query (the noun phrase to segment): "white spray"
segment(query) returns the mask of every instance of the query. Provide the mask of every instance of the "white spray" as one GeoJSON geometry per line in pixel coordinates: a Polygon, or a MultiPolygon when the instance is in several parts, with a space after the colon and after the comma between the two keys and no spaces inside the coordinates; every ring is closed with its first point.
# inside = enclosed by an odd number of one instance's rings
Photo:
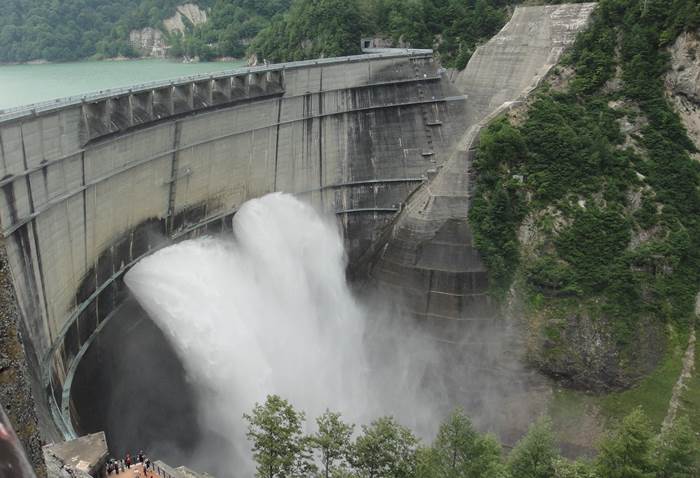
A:
{"type": "Polygon", "coordinates": [[[227,456],[205,457],[209,462],[218,461],[216,468],[245,470],[251,466],[242,413],[250,411],[255,402],[262,402],[268,394],[280,394],[313,419],[327,409],[341,411],[346,419],[363,424],[380,414],[400,415],[403,407],[410,422],[424,419],[415,415],[416,410],[429,409],[416,403],[420,383],[408,377],[411,366],[396,355],[382,353],[383,358],[373,366],[365,340],[368,314],[354,299],[346,283],[343,242],[336,225],[291,196],[277,193],[245,203],[233,219],[233,239],[205,238],[187,241],[168,247],[140,261],[126,276],[126,283],[141,304],[172,341],[200,395],[199,414],[203,427],[229,442],[227,456]]]}

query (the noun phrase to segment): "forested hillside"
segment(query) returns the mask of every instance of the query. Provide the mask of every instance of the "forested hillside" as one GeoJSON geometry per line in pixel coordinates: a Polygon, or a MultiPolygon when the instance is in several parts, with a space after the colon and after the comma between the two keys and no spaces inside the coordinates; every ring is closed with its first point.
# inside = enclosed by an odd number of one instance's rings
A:
{"type": "Polygon", "coordinates": [[[415,48],[437,48],[444,66],[464,67],[478,42],[482,42],[494,35],[505,23],[509,16],[509,7],[516,2],[511,0],[477,0],[473,2],[457,0],[296,0],[289,12],[274,19],[271,25],[256,37],[251,48],[258,56],[274,61],[311,58],[321,56],[337,56],[358,53],[360,49],[360,39],[362,35],[383,37],[398,46],[409,45],[415,48]]]}
{"type": "Polygon", "coordinates": [[[540,91],[524,106],[491,125],[482,136],[477,164],[478,186],[471,214],[476,240],[494,278],[494,294],[504,298],[509,293],[520,298],[528,320],[530,360],[542,370],[578,388],[597,391],[629,387],[656,366],[675,338],[686,336],[693,324],[695,296],[700,288],[700,163],[690,156],[697,151],[668,100],[663,79],[670,68],[668,48],[683,31],[695,32],[700,26],[700,4],[695,0],[601,0],[589,30],[580,36],[569,57],[540,91]]]}
{"type": "Polygon", "coordinates": [[[2,3],[0,18],[0,62],[17,62],[44,59],[50,61],[76,60],[90,57],[98,53],[110,57],[119,55],[130,56],[135,55],[128,42],[129,30],[156,24],[174,13],[178,0],[60,0],[8,0],[2,3]]]}
{"type": "Polygon", "coordinates": [[[138,56],[129,42],[129,31],[150,26],[162,29],[162,21],[174,15],[179,4],[194,3],[209,11],[210,22],[198,27],[189,24],[184,35],[174,35],[168,38],[174,44],[173,55],[179,56],[183,54],[200,55],[204,57],[227,56],[244,56],[247,42],[266,26],[274,15],[289,8],[290,0],[62,0],[8,0],[3,3],[0,18],[0,62],[21,62],[41,59],[51,61],[62,61],[83,59],[94,57],[138,56]]]}
{"type": "Polygon", "coordinates": [[[175,6],[192,2],[207,11],[209,20],[201,25],[187,24],[184,33],[165,33],[171,56],[198,56],[203,59],[228,56],[241,57],[251,53],[272,62],[359,53],[361,36],[379,36],[397,45],[437,49],[445,66],[463,68],[477,44],[486,40],[498,31],[508,19],[514,5],[520,3],[562,3],[559,1],[473,0],[147,0],[7,0],[0,18],[0,62],[21,62],[35,60],[63,61],[94,57],[137,56],[129,41],[129,32],[149,26],[162,29],[162,22],[176,13],[175,6]]]}
{"type": "Polygon", "coordinates": [[[289,9],[292,0],[216,0],[208,2],[202,1],[197,2],[203,7],[209,7],[209,20],[205,24],[197,26],[189,26],[184,35],[174,35],[169,38],[170,48],[169,55],[176,57],[186,55],[191,57],[198,56],[203,60],[207,60],[217,57],[232,57],[241,58],[245,56],[250,42],[260,31],[269,26],[271,19],[289,9]]]}

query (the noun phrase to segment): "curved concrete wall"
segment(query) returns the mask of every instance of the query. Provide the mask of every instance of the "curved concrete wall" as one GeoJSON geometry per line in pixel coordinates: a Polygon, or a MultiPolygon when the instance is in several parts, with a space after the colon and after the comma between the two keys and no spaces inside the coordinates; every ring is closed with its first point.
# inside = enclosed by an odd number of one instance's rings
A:
{"type": "MultiPolygon", "coordinates": [[[[228,228],[232,214],[244,201],[276,190],[300,194],[318,206],[339,215],[345,230],[351,257],[367,248],[406,198],[440,162],[461,132],[466,100],[441,78],[430,53],[413,51],[290,64],[211,78],[202,78],[58,104],[46,109],[0,118],[0,221],[29,354],[40,390],[34,392],[48,408],[62,435],[69,436],[80,424],[70,420],[70,374],[84,350],[121,301],[125,291],[120,277],[131,263],[170,240],[228,228]]],[[[52,430],[48,411],[39,414],[43,431],[52,430]]]]}

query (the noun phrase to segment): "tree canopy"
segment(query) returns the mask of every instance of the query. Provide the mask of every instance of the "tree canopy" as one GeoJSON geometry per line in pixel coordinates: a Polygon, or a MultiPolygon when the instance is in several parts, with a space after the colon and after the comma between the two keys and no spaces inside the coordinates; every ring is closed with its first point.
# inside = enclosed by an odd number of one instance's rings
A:
{"type": "MultiPolygon", "coordinates": [[[[463,68],[477,45],[494,35],[507,20],[510,6],[518,0],[257,0],[189,0],[208,11],[208,21],[201,25],[186,25],[186,31],[166,35],[170,56],[200,56],[203,60],[226,56],[241,57],[247,54],[254,54],[269,61],[284,61],[353,54],[360,52],[360,39],[364,35],[381,37],[397,45],[408,45],[418,48],[437,48],[444,65],[463,68]]],[[[138,54],[129,43],[129,31],[149,26],[162,29],[162,21],[176,13],[175,7],[185,0],[64,0],[8,0],[0,20],[0,62],[20,62],[41,59],[52,61],[74,60],[95,57],[134,56],[138,54]]]]}
{"type": "Polygon", "coordinates": [[[316,419],[317,431],[304,435],[304,413],[296,410],[283,398],[272,395],[262,404],[256,404],[250,415],[244,415],[249,424],[249,437],[259,477],[269,478],[452,478],[691,478],[700,473],[699,442],[685,417],[679,417],[663,432],[655,434],[642,410],[635,409],[607,434],[601,443],[598,457],[593,461],[580,460],[572,461],[560,455],[550,420],[544,417],[536,421],[510,452],[504,455],[498,441],[494,436],[478,432],[467,415],[458,409],[444,419],[432,444],[424,444],[408,429],[391,417],[381,417],[361,427],[361,432],[353,437],[354,425],[344,423],[339,413],[327,411],[316,419]],[[319,452],[312,456],[311,449],[319,452]]]}

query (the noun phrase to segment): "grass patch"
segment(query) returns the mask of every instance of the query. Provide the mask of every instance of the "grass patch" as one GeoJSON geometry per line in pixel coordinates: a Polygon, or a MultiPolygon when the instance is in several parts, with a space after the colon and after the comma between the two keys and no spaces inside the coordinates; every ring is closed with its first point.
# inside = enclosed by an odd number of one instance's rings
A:
{"type": "MultiPolygon", "coordinates": [[[[634,387],[628,390],[604,395],[593,395],[566,389],[555,389],[548,411],[557,430],[562,430],[560,438],[567,440],[567,430],[576,430],[579,425],[597,417],[602,420],[601,427],[608,429],[627,415],[637,406],[641,406],[655,428],[659,429],[662,422],[666,415],[673,388],[680,374],[682,367],[682,359],[687,346],[688,334],[671,331],[669,335],[667,352],[663,360],[653,372],[634,387]]],[[[700,354],[696,353],[695,361],[696,367],[694,375],[682,397],[681,413],[689,415],[693,430],[700,433],[700,354]]],[[[598,438],[592,434],[588,438],[590,446],[594,447],[598,438]]]]}
{"type": "Polygon", "coordinates": [[[673,388],[682,370],[682,360],[687,344],[688,335],[685,333],[681,334],[672,330],[669,334],[667,352],[661,364],[647,377],[634,387],[626,391],[610,394],[600,398],[601,411],[606,418],[618,421],[636,407],[641,406],[655,428],[659,428],[667,412],[673,388]]]}
{"type": "Polygon", "coordinates": [[[555,390],[548,408],[548,413],[552,419],[559,441],[566,443],[577,443],[594,449],[599,439],[598,433],[603,427],[595,427],[599,430],[590,430],[587,434],[582,428],[581,424],[596,422],[599,414],[598,397],[571,390],[561,388],[555,390]]]}

